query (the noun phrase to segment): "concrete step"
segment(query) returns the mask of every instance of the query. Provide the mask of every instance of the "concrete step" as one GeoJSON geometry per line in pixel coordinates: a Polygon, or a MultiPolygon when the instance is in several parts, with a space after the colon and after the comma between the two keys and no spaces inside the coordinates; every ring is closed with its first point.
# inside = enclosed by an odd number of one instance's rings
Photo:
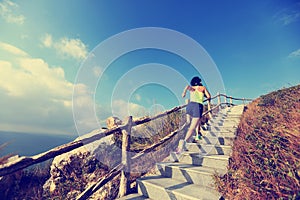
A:
{"type": "Polygon", "coordinates": [[[231,146],[226,145],[208,144],[193,143],[189,143],[186,145],[189,152],[194,152],[199,153],[202,155],[230,155],[231,153],[231,146]]]}
{"type": "Polygon", "coordinates": [[[222,115],[218,116],[215,116],[212,118],[207,121],[209,122],[218,122],[222,120],[225,120],[227,117],[227,115],[222,115]]]}
{"type": "Polygon", "coordinates": [[[232,145],[235,138],[236,137],[223,137],[219,136],[221,137],[207,136],[202,136],[202,140],[199,140],[198,143],[201,144],[208,144],[225,145],[232,145]]]}
{"type": "Polygon", "coordinates": [[[221,195],[216,191],[207,187],[204,187],[186,182],[160,176],[147,176],[149,177],[142,178],[137,180],[138,188],[138,193],[150,198],[154,200],[194,200],[209,199],[216,200],[220,199],[221,195]]]}
{"type": "Polygon", "coordinates": [[[226,173],[229,160],[229,156],[231,152],[231,146],[236,136],[235,134],[244,108],[243,104],[238,106],[226,107],[216,114],[214,114],[214,117],[208,121],[207,125],[203,126],[202,139],[195,143],[189,143],[187,147],[189,151],[184,152],[179,155],[172,152],[169,158],[172,162],[156,163],[157,169],[157,176],[148,176],[137,180],[138,190],[138,194],[129,195],[119,199],[123,200],[185,200],[214,199],[218,200],[222,197],[215,189],[213,175],[217,174],[222,175],[226,173]]]}
{"type": "Polygon", "coordinates": [[[227,111],[229,112],[233,112],[242,113],[244,111],[244,107],[246,106],[243,105],[239,105],[235,106],[231,107],[232,108],[227,111]]]}
{"type": "Polygon", "coordinates": [[[237,128],[237,126],[234,127],[230,126],[226,127],[224,126],[208,126],[207,129],[208,131],[219,132],[235,132],[237,128]]]}
{"type": "Polygon", "coordinates": [[[230,117],[232,118],[218,119],[210,119],[208,122],[209,125],[216,123],[216,125],[233,124],[238,124],[240,120],[240,118],[230,117]]]}
{"type": "Polygon", "coordinates": [[[213,176],[214,174],[223,175],[226,173],[226,169],[209,168],[201,166],[197,166],[189,164],[179,163],[173,163],[169,162],[171,163],[157,163],[157,167],[158,175],[162,175],[162,176],[182,181],[195,184],[197,185],[204,186],[214,189],[214,181],[213,176]]]}
{"type": "Polygon", "coordinates": [[[185,152],[180,155],[177,155],[177,161],[181,163],[185,163],[192,164],[197,166],[201,166],[215,168],[222,169],[226,169],[227,165],[228,165],[229,157],[228,155],[202,155],[199,153],[187,152],[185,152]]]}
{"type": "Polygon", "coordinates": [[[236,129],[238,127],[239,123],[230,123],[232,122],[226,123],[218,122],[215,122],[208,124],[205,126],[204,126],[203,130],[213,130],[215,129],[213,128],[217,128],[215,130],[218,130],[222,131],[222,129],[231,129],[229,128],[236,129]]]}
{"type": "Polygon", "coordinates": [[[236,137],[235,132],[236,134],[236,130],[230,130],[232,131],[226,130],[219,131],[213,130],[215,131],[208,130],[204,130],[206,131],[201,131],[202,136],[211,137],[232,137],[232,138],[236,137]]]}
{"type": "Polygon", "coordinates": [[[239,119],[242,115],[243,114],[233,113],[228,113],[226,118],[229,119],[239,119]]]}
{"type": "Polygon", "coordinates": [[[243,112],[239,111],[228,111],[230,112],[226,112],[228,113],[226,114],[228,118],[234,118],[241,117],[241,116],[243,112]]]}
{"type": "Polygon", "coordinates": [[[116,199],[118,200],[153,200],[149,198],[137,193],[134,194],[126,195],[126,196],[116,199]]]}

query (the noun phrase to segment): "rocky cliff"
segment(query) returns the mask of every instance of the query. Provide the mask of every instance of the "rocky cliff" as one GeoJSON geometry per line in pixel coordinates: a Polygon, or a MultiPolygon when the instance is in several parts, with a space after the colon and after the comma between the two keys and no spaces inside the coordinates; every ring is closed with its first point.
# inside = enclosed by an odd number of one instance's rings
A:
{"type": "MultiPolygon", "coordinates": [[[[120,149],[114,145],[112,138],[114,136],[109,136],[99,140],[59,156],[55,157],[50,168],[50,177],[43,186],[44,191],[44,195],[52,199],[75,199],[79,194],[105,174],[120,161],[120,149]]],[[[90,199],[111,199],[115,197],[116,193],[118,181],[116,180],[109,183],[103,188],[95,193],[90,199]]],[[[89,137],[99,132],[99,129],[76,139],[77,140],[89,137]]]]}

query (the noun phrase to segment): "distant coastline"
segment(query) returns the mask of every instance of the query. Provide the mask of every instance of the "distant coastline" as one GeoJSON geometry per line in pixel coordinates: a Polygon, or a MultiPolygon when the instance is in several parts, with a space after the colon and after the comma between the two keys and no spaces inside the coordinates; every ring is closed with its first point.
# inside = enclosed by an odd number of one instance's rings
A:
{"type": "Polygon", "coordinates": [[[16,154],[22,156],[30,156],[38,154],[60,145],[61,145],[72,141],[79,136],[75,136],[61,135],[49,134],[27,133],[16,132],[4,131],[0,131],[0,145],[5,144],[3,143],[8,143],[8,145],[4,148],[0,150],[0,157],[9,154],[16,154]]]}

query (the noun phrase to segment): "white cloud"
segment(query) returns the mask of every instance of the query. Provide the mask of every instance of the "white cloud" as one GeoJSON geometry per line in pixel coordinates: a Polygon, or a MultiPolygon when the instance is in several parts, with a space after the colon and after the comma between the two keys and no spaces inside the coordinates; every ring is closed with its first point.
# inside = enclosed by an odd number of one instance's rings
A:
{"type": "MultiPolygon", "coordinates": [[[[4,55],[0,60],[0,103],[1,107],[0,118],[0,130],[20,131],[43,132],[71,133],[74,134],[75,130],[72,114],[72,96],[74,84],[66,80],[63,68],[50,66],[43,60],[39,58],[33,58],[25,52],[11,45],[4,43],[0,43],[0,55],[4,55]]],[[[81,106],[85,106],[86,104],[92,102],[85,86],[81,84],[77,87],[81,87],[81,106]]]]}
{"type": "Polygon", "coordinates": [[[279,19],[283,24],[284,25],[288,25],[298,20],[300,16],[300,13],[298,12],[292,12],[294,13],[287,14],[283,14],[279,19]]]}
{"type": "Polygon", "coordinates": [[[52,48],[56,50],[59,55],[65,57],[69,57],[73,58],[77,60],[82,60],[86,58],[88,54],[87,47],[80,39],[74,39],[65,37],[58,40],[59,41],[54,41],[52,35],[51,35],[47,33],[41,38],[42,46],[43,46],[47,48],[52,48]]]}
{"type": "Polygon", "coordinates": [[[135,117],[140,117],[148,115],[147,109],[144,107],[138,104],[133,103],[124,101],[125,100],[114,100],[112,103],[112,111],[113,115],[118,117],[121,119],[126,119],[126,117],[131,116],[135,117]]]}
{"type": "Polygon", "coordinates": [[[283,25],[285,26],[295,22],[299,20],[300,19],[300,15],[299,8],[300,10],[300,5],[299,3],[295,3],[295,4],[288,8],[285,8],[279,11],[274,17],[276,22],[278,22],[283,25]]]}
{"type": "Polygon", "coordinates": [[[97,66],[96,65],[93,69],[93,73],[95,76],[96,77],[100,77],[102,75],[103,71],[103,69],[101,67],[97,66]]]}
{"type": "Polygon", "coordinates": [[[8,0],[4,0],[4,1],[0,3],[0,16],[8,23],[23,24],[25,20],[25,17],[22,15],[15,14],[19,11],[18,10],[19,5],[13,2],[8,0]]]}
{"type": "Polygon", "coordinates": [[[290,53],[288,57],[291,58],[300,57],[300,49],[299,49],[295,51],[294,51],[291,53],[290,53]]]}
{"type": "Polygon", "coordinates": [[[137,101],[141,101],[141,95],[137,94],[135,94],[135,98],[137,101]]]}
{"type": "Polygon", "coordinates": [[[97,128],[98,124],[96,123],[98,123],[96,119],[94,103],[95,103],[93,99],[92,94],[86,85],[78,83],[74,88],[73,105],[73,111],[74,117],[78,132],[81,135],[90,131],[97,128]]]}
{"type": "Polygon", "coordinates": [[[88,51],[87,53],[87,48],[85,44],[79,39],[76,39],[62,38],[59,42],[55,44],[55,47],[58,51],[59,52],[64,55],[70,56],[76,59],[81,60],[86,58],[88,51]]]}
{"type": "Polygon", "coordinates": [[[13,54],[17,56],[27,56],[27,53],[22,50],[11,45],[6,43],[0,42],[0,49],[1,49],[9,53],[13,54]]]}
{"type": "Polygon", "coordinates": [[[52,47],[53,44],[52,37],[50,34],[44,34],[46,35],[42,38],[42,42],[43,46],[47,47],[48,48],[52,47]]]}

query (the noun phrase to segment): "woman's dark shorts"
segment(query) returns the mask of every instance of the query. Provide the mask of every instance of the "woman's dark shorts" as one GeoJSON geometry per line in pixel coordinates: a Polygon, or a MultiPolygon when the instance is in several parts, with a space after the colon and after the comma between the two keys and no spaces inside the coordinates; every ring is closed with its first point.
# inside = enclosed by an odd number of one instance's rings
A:
{"type": "Polygon", "coordinates": [[[203,110],[203,104],[198,103],[194,102],[189,102],[186,109],[186,113],[192,117],[195,118],[200,118],[202,116],[203,110]]]}

